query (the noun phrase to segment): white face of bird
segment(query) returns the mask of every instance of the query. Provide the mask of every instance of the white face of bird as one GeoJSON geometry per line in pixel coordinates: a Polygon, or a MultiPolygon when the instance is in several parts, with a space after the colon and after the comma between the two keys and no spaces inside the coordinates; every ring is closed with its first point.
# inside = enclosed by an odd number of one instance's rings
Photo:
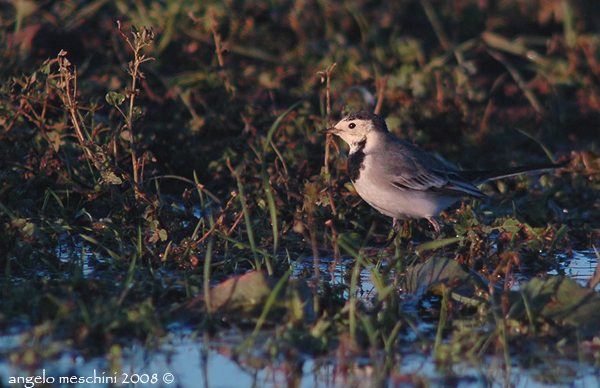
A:
{"type": "Polygon", "coordinates": [[[356,112],[345,117],[334,126],[325,130],[325,132],[334,134],[338,136],[351,146],[356,145],[367,137],[370,132],[387,132],[387,128],[383,119],[376,115],[368,112],[356,112]]]}

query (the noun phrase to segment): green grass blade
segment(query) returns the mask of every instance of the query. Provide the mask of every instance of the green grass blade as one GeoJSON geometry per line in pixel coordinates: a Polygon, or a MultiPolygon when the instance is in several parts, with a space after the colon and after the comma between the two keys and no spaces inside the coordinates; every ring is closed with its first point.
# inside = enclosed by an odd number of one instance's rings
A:
{"type": "Polygon", "coordinates": [[[271,308],[275,302],[279,293],[285,284],[287,284],[289,278],[293,270],[291,266],[277,283],[269,295],[265,303],[265,305],[260,317],[257,321],[255,328],[251,337],[255,337],[257,335],[265,321],[268,314],[271,308]]]}
{"type": "Polygon", "coordinates": [[[247,234],[251,250],[252,251],[255,263],[255,270],[261,270],[261,264],[258,259],[257,252],[257,248],[255,243],[254,234],[252,226],[252,222],[245,198],[243,184],[237,171],[236,170],[235,176],[237,183],[240,201],[242,208],[243,213],[246,226],[247,234]]]}
{"type": "MultiPolygon", "coordinates": [[[[271,144],[272,138],[276,130],[278,129],[281,122],[300,102],[297,102],[275,120],[268,132],[261,158],[262,162],[261,171],[263,186],[267,199],[270,214],[273,236],[273,255],[277,254],[279,239],[279,235],[277,214],[277,210],[271,186],[267,172],[266,154],[268,149],[271,144]]],[[[272,274],[271,269],[268,274],[272,274]]]]}

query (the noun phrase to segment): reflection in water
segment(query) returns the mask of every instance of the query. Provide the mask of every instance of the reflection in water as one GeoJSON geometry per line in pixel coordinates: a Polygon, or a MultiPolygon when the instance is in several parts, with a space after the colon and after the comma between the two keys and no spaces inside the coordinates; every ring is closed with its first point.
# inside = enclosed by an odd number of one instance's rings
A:
{"type": "MultiPolygon", "coordinates": [[[[379,380],[376,368],[382,368],[385,360],[382,354],[376,356],[379,365],[374,365],[371,359],[361,359],[347,360],[345,365],[332,358],[307,358],[300,355],[290,359],[280,355],[273,361],[269,355],[254,349],[235,355],[241,337],[223,338],[220,342],[208,341],[191,333],[172,334],[157,350],[144,349],[140,344],[125,350],[119,371],[116,375],[121,383],[126,378],[135,381],[148,381],[148,383],[136,383],[135,387],[195,387],[218,388],[288,387],[299,388],[386,387],[443,386],[454,385],[462,387],[501,387],[505,386],[524,387],[540,386],[540,381],[555,384],[566,384],[576,387],[589,387],[600,386],[600,379],[593,367],[583,368],[577,362],[559,361],[554,363],[555,371],[531,370],[522,370],[515,366],[507,373],[500,358],[488,357],[478,369],[469,363],[457,363],[449,368],[436,365],[431,355],[419,354],[413,349],[405,349],[411,352],[403,356],[397,356],[385,379],[379,380]]],[[[38,370],[26,372],[10,365],[6,360],[0,364],[0,374],[2,383],[7,386],[11,377],[25,377],[45,374],[46,378],[54,377],[56,386],[62,377],[86,378],[96,376],[112,376],[105,359],[95,359],[84,362],[82,358],[71,355],[65,355],[58,360],[48,363],[38,370]]],[[[70,387],[107,387],[111,384],[93,383],[69,384],[70,387]]]]}
{"type": "MultiPolygon", "coordinates": [[[[146,387],[202,387],[211,388],[292,387],[296,388],[379,387],[403,387],[420,386],[501,387],[505,386],[528,387],[546,384],[586,387],[600,386],[600,378],[591,364],[580,363],[566,359],[548,360],[552,355],[539,354],[539,358],[546,361],[532,367],[517,356],[511,356],[512,366],[507,370],[503,357],[486,356],[481,359],[453,362],[448,366],[436,364],[430,348],[423,347],[415,334],[417,330],[421,335],[435,331],[437,325],[421,323],[416,327],[401,334],[401,347],[387,355],[382,351],[372,351],[367,358],[358,356],[350,349],[340,345],[335,353],[324,357],[313,358],[296,349],[280,346],[274,332],[265,332],[257,337],[252,345],[245,343],[246,333],[233,330],[210,338],[194,332],[187,328],[174,325],[168,328],[170,334],[154,349],[138,343],[124,349],[121,358],[116,361],[97,358],[87,360],[72,352],[64,352],[58,359],[45,361],[37,369],[30,370],[14,365],[6,358],[0,361],[0,386],[11,386],[10,382],[21,377],[21,383],[13,385],[23,387],[26,378],[43,375],[54,378],[58,387],[59,378],[73,378],[77,381],[95,376],[117,376],[122,383],[129,379],[127,386],[146,387]]],[[[597,264],[597,257],[593,251],[580,251],[565,259],[561,271],[585,283],[593,274],[597,264]]],[[[366,303],[374,297],[375,290],[371,283],[369,270],[362,270],[360,277],[360,298],[366,303]]],[[[5,333],[0,339],[3,355],[7,355],[20,344],[18,333],[5,333]]],[[[345,283],[346,266],[352,267],[353,263],[341,262],[332,274],[336,283],[345,283]]],[[[71,387],[109,387],[108,383],[86,381],[91,383],[62,384],[71,387]]],[[[321,274],[329,273],[327,261],[322,262],[321,274]]],[[[296,273],[303,270],[301,263],[296,273]]]]}
{"type": "MultiPolygon", "coordinates": [[[[564,274],[576,280],[581,284],[585,286],[594,273],[595,269],[598,264],[598,258],[594,250],[573,251],[569,258],[564,254],[556,254],[557,257],[560,262],[560,266],[559,270],[553,270],[548,272],[549,275],[553,275],[564,274]]],[[[595,289],[600,292],[600,284],[595,289]]]]}

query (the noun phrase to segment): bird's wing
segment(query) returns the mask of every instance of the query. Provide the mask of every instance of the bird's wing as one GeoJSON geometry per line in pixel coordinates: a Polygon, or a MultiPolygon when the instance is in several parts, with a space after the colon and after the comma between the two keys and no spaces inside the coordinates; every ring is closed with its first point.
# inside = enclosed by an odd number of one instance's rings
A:
{"type": "Polygon", "coordinates": [[[424,171],[411,172],[404,170],[399,174],[395,174],[394,177],[390,182],[393,186],[401,190],[412,190],[436,193],[449,196],[462,197],[466,196],[481,197],[485,196],[478,188],[458,175],[451,172],[430,170],[424,171]]]}
{"type": "Polygon", "coordinates": [[[459,197],[467,196],[480,197],[486,196],[478,188],[434,157],[409,143],[403,142],[393,144],[393,149],[379,155],[379,158],[389,158],[383,164],[386,168],[385,174],[388,181],[395,187],[401,190],[411,190],[436,193],[443,195],[459,197]]]}

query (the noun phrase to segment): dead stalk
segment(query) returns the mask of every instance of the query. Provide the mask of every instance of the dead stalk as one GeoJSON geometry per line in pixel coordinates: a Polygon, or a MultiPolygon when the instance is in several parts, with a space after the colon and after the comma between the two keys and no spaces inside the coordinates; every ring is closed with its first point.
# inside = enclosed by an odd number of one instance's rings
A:
{"type": "Polygon", "coordinates": [[[94,160],[93,155],[88,145],[88,139],[84,136],[83,129],[78,117],[77,110],[77,102],[76,98],[77,94],[77,77],[76,70],[72,68],[70,61],[66,58],[67,52],[63,50],[61,50],[58,55],[59,72],[61,81],[60,83],[61,91],[60,96],[69,115],[78,140],[86,155],[90,160],[94,160]]]}
{"type": "Polygon", "coordinates": [[[129,101],[128,111],[124,116],[129,134],[129,138],[132,158],[134,183],[138,184],[142,183],[143,177],[141,173],[143,169],[144,161],[143,157],[138,159],[136,155],[136,149],[135,134],[133,124],[138,115],[135,110],[135,98],[139,93],[137,83],[138,79],[143,79],[144,75],[140,70],[140,65],[155,58],[147,57],[142,53],[142,49],[150,45],[154,38],[154,34],[152,30],[145,27],[139,30],[133,26],[131,33],[134,38],[132,42],[126,34],[122,31],[120,21],[117,21],[118,31],[125,40],[134,53],[134,59],[129,64],[128,72],[132,79],[130,88],[127,92],[125,96],[129,101]]]}
{"type": "MultiPolygon", "coordinates": [[[[317,73],[321,76],[321,83],[326,82],[326,101],[327,123],[331,123],[331,112],[330,89],[330,84],[331,74],[336,65],[336,62],[329,67],[325,70],[317,73]]],[[[325,159],[324,161],[325,173],[327,177],[330,186],[331,181],[328,164],[329,154],[329,146],[332,140],[332,134],[328,134],[327,137],[325,149],[325,159]]],[[[333,215],[337,214],[332,198],[331,191],[327,189],[327,193],[330,201],[333,215]]]]}

